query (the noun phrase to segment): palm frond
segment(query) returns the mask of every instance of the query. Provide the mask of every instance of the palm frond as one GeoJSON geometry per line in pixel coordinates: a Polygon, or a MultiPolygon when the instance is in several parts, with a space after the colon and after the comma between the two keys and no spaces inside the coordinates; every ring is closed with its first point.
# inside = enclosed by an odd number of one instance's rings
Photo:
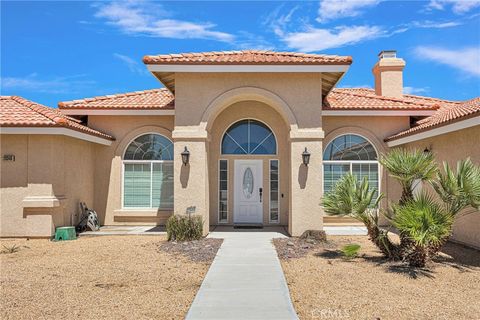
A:
{"type": "Polygon", "coordinates": [[[418,150],[407,150],[402,148],[398,148],[392,150],[386,154],[381,156],[380,162],[388,171],[391,176],[399,181],[403,189],[401,203],[413,198],[412,190],[412,186],[415,180],[430,181],[436,176],[438,169],[434,156],[431,152],[425,152],[418,150]]]}
{"type": "Polygon", "coordinates": [[[397,205],[393,207],[395,214],[393,221],[394,226],[403,234],[412,240],[417,246],[424,247],[441,244],[445,238],[450,235],[454,219],[453,215],[440,205],[429,195],[425,193],[421,193],[416,199],[412,199],[402,205],[397,205]]]}
{"type": "Polygon", "coordinates": [[[451,169],[448,163],[444,162],[443,167],[443,172],[437,172],[437,179],[431,182],[433,187],[439,196],[447,205],[452,214],[456,214],[467,206],[470,206],[478,210],[480,207],[480,167],[473,164],[471,160],[468,158],[457,162],[456,173],[451,169]]]}
{"type": "Polygon", "coordinates": [[[383,197],[383,193],[376,196],[377,192],[376,188],[370,188],[368,181],[365,176],[362,181],[358,181],[356,176],[350,173],[343,176],[335,185],[332,191],[325,194],[321,201],[321,204],[327,214],[343,216],[348,215],[365,223],[374,219],[380,201],[383,197]]]}

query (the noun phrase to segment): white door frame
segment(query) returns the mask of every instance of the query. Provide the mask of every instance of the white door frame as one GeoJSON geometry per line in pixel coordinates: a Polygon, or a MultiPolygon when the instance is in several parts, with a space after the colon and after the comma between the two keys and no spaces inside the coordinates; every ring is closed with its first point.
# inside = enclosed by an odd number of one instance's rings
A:
{"type": "Polygon", "coordinates": [[[263,224],[263,204],[266,198],[265,189],[263,185],[263,159],[255,159],[243,160],[234,159],[234,178],[233,189],[234,197],[233,224],[263,224]],[[253,174],[253,190],[250,198],[247,199],[242,187],[244,176],[244,170],[241,170],[248,164],[253,174]],[[260,199],[260,187],[263,191],[260,199]]]}

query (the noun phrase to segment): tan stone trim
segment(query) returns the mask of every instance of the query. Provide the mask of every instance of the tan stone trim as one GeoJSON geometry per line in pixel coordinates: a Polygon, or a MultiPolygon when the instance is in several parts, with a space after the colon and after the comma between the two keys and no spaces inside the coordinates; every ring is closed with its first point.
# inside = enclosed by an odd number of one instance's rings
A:
{"type": "Polygon", "coordinates": [[[294,125],[293,124],[290,128],[290,141],[309,140],[323,140],[325,135],[324,136],[324,132],[322,128],[298,128],[298,126],[294,125]]]}
{"type": "Polygon", "coordinates": [[[173,132],[172,133],[172,138],[174,141],[189,140],[189,141],[194,140],[208,140],[209,136],[207,130],[205,130],[204,125],[199,125],[201,126],[177,126],[175,127],[173,132]]]}
{"type": "Polygon", "coordinates": [[[264,103],[270,106],[279,113],[288,125],[297,124],[297,120],[289,105],[280,97],[274,93],[265,89],[256,87],[241,87],[233,89],[224,92],[212,100],[207,108],[203,113],[201,122],[206,125],[205,126],[206,131],[210,130],[215,118],[225,109],[232,104],[242,101],[254,100],[264,103]]]}
{"type": "Polygon", "coordinates": [[[48,208],[59,207],[61,206],[61,202],[67,199],[63,196],[55,197],[57,196],[25,196],[27,197],[23,198],[22,203],[23,208],[48,208]]]}

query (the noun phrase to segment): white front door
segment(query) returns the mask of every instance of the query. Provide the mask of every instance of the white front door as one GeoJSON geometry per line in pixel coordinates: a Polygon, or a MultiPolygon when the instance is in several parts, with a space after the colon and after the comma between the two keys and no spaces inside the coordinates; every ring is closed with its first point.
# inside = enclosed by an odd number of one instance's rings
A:
{"type": "Polygon", "coordinates": [[[263,200],[264,196],[263,189],[263,160],[235,160],[234,191],[234,223],[241,224],[263,224],[263,200]]]}

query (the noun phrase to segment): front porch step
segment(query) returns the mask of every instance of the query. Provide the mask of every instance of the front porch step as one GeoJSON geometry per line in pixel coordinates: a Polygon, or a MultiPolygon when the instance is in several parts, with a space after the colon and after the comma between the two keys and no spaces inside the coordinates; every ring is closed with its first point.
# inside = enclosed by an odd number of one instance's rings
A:
{"type": "Polygon", "coordinates": [[[355,219],[350,217],[340,217],[330,216],[326,216],[324,217],[323,218],[323,224],[326,226],[363,226],[363,223],[362,223],[355,219]]]}
{"type": "Polygon", "coordinates": [[[234,229],[263,229],[263,224],[234,224],[234,229]]]}

